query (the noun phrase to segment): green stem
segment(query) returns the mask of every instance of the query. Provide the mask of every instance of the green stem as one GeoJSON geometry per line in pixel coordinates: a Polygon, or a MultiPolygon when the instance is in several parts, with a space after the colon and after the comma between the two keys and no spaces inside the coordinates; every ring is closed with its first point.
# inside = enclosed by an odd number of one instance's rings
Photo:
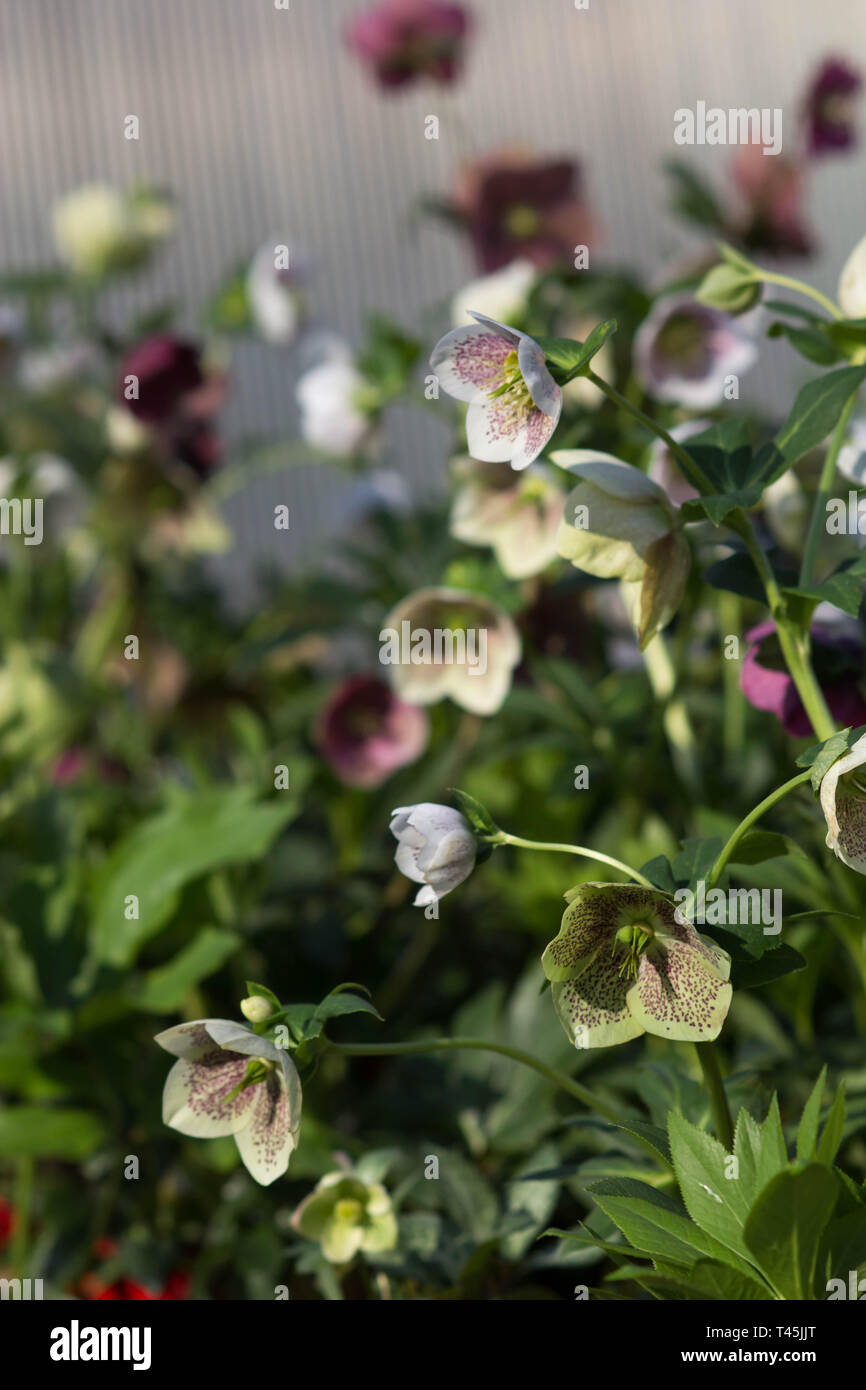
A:
{"type": "Polygon", "coordinates": [[[808,529],[799,577],[800,588],[809,587],[813,582],[816,556],[826,518],[826,503],[831,496],[838,456],[845,439],[848,423],[859,393],[855,390],[849,398],[835,427],[821,473],[808,529]]]}
{"type": "Polygon", "coordinates": [[[507,1057],[532,1069],[589,1108],[617,1125],[621,1125],[621,1118],[614,1108],[603,1101],[587,1088],[523,1050],[503,1044],[476,1038],[438,1038],[423,1041],[386,1044],[342,1044],[327,1040],[329,1048],[348,1056],[412,1055],[438,1051],[459,1050],[475,1050],[492,1052],[507,1057]]]}
{"type": "Polygon", "coordinates": [[[601,862],[620,871],[637,882],[649,888],[654,888],[653,884],[641,874],[624,863],[603,853],[586,847],[557,842],[538,842],[511,835],[501,830],[498,838],[491,840],[492,844],[508,844],[516,847],[543,851],[571,853],[601,862]]]}
{"type": "Polygon", "coordinates": [[[702,494],[713,494],[715,490],[710,481],[684,448],[676,441],[670,433],[615,388],[590,369],[586,369],[585,376],[612,401],[639,421],[649,430],[662,440],[677,460],[685,476],[702,494]]]}
{"type": "Polygon", "coordinates": [[[708,889],[715,885],[744,835],[762,815],[791,791],[811,778],[811,769],[807,769],[773,791],[746,816],[735,829],[720,852],[714,864],[707,882],[708,889]]]}
{"type": "Polygon", "coordinates": [[[695,1048],[701,1066],[704,1083],[710,1102],[717,1138],[729,1154],[733,1151],[733,1126],[718,1060],[718,1055],[712,1042],[695,1043],[695,1048]]]}
{"type": "Polygon", "coordinates": [[[762,282],[775,284],[789,289],[813,300],[823,307],[834,319],[838,320],[844,317],[840,309],[827,297],[811,286],[793,277],[767,271],[760,267],[755,267],[762,282]]]}

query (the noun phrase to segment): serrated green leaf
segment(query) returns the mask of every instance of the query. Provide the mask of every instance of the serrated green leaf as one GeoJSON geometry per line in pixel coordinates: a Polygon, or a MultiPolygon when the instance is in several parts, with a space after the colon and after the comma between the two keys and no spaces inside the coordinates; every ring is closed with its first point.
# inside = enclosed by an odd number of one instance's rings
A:
{"type": "Polygon", "coordinates": [[[817,1161],[828,1164],[833,1164],[843,1136],[846,1111],[845,1082],[841,1082],[827,1115],[816,1152],[817,1161]]]}
{"type": "Polygon", "coordinates": [[[818,1135],[819,1119],[827,1073],[826,1064],[822,1069],[806,1103],[798,1127],[796,1145],[796,1155],[799,1160],[810,1160],[815,1157],[818,1135]]]}
{"type": "Polygon", "coordinates": [[[761,1192],[748,1215],[743,1232],[745,1243],[752,1257],[781,1297],[796,1300],[811,1299],[815,1294],[814,1279],[820,1241],[834,1209],[840,1189],[832,1169],[817,1163],[811,1163],[798,1170],[788,1169],[776,1175],[761,1192]]]}
{"type": "Polygon", "coordinates": [[[458,808],[469,824],[474,834],[483,839],[498,836],[501,831],[486,808],[471,795],[457,788],[451,788],[450,793],[457,804],[458,808]]]}

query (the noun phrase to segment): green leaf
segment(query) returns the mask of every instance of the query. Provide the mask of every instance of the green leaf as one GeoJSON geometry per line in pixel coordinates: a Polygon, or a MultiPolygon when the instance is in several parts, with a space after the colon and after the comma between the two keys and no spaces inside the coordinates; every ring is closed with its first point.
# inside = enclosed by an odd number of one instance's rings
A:
{"type": "Polygon", "coordinates": [[[866,378],[866,366],[849,366],[834,370],[807,384],[799,391],[787,420],[773,441],[772,449],[764,459],[763,480],[767,485],[776,479],[810,450],[822,442],[835,426],[847,402],[866,378]]]}
{"type": "Polygon", "coordinates": [[[367,1013],[381,1021],[385,1021],[370,1000],[349,991],[339,986],[321,1001],[314,1011],[314,1017],[324,1022],[332,1018],[357,1013],[367,1013]]]}
{"type": "Polygon", "coordinates": [[[618,1127],[637,1138],[643,1143],[644,1147],[649,1147],[668,1168],[672,1168],[672,1162],[668,1137],[665,1131],[660,1127],[647,1122],[630,1119],[618,1121],[618,1127]]]}
{"type": "Polygon", "coordinates": [[[780,1120],[777,1099],[774,1095],[767,1115],[761,1124],[744,1108],[740,1110],[735,1127],[734,1152],[738,1162],[739,1180],[747,1203],[751,1206],[759,1194],[776,1175],[787,1167],[788,1157],[780,1120]]]}
{"type": "Polygon", "coordinates": [[[798,1160],[812,1160],[815,1156],[818,1136],[819,1118],[828,1068],[824,1065],[804,1107],[797,1132],[796,1153],[798,1160]]]}
{"type": "Polygon", "coordinates": [[[789,843],[785,835],[765,830],[751,830],[742,837],[731,857],[731,862],[742,864],[757,864],[773,858],[786,855],[789,851],[789,843]]]}
{"type": "Polygon", "coordinates": [[[811,1299],[816,1292],[813,1287],[819,1244],[839,1196],[839,1187],[833,1170],[816,1162],[797,1170],[787,1170],[777,1174],[762,1191],[749,1213],[743,1232],[748,1250],[780,1296],[792,1300],[811,1299]]]}
{"type": "Polygon", "coordinates": [[[819,1162],[832,1164],[835,1158],[843,1136],[846,1111],[845,1084],[841,1082],[826,1118],[823,1130],[817,1146],[816,1156],[819,1162]]]}
{"type": "Polygon", "coordinates": [[[746,1197],[740,1184],[736,1166],[720,1143],[711,1135],[693,1125],[677,1112],[671,1112],[668,1123],[673,1164],[682,1197],[689,1214],[702,1230],[738,1255],[749,1256],[741,1233],[749,1209],[746,1197]]]}
{"type": "Polygon", "coordinates": [[[699,881],[707,879],[722,847],[722,837],[713,837],[708,839],[690,838],[683,841],[681,849],[672,862],[672,868],[677,884],[693,886],[699,881]]]}
{"type": "Polygon", "coordinates": [[[830,366],[842,360],[844,353],[828,339],[828,333],[818,328],[804,328],[785,323],[777,320],[771,324],[767,330],[767,336],[771,338],[785,337],[793,348],[803,357],[819,366],[830,366]]]}
{"type": "Polygon", "coordinates": [[[696,1262],[696,1255],[707,1255],[729,1263],[734,1259],[729,1250],[694,1224],[682,1207],[669,1196],[646,1184],[630,1179],[609,1179],[592,1185],[588,1190],[601,1209],[618,1227],[637,1250],[689,1267],[696,1262]]]}
{"type": "Polygon", "coordinates": [[[583,343],[562,338],[544,337],[536,339],[548,362],[555,370],[557,377],[564,383],[581,374],[608,339],[617,329],[617,320],[609,319],[595,326],[583,343]]]}
{"type": "Polygon", "coordinates": [[[856,741],[866,732],[866,726],[859,726],[853,729],[849,727],[835,733],[828,739],[805,750],[796,760],[796,765],[805,768],[811,768],[811,786],[817,795],[823,779],[830,767],[851,748],[856,741]]]}
{"type": "Polygon", "coordinates": [[[468,822],[474,834],[482,839],[494,838],[502,832],[484,806],[469,794],[457,788],[450,788],[450,793],[457,804],[458,808],[468,822]]]}
{"type": "Polygon", "coordinates": [[[158,1013],[170,1013],[178,1010],[192,987],[216,972],[241,944],[242,938],[235,933],[212,927],[199,928],[193,941],[169,962],[148,972],[133,993],[134,1002],[140,1010],[158,1013]]]}
{"type": "Polygon", "coordinates": [[[640,867],[641,874],[649,879],[661,891],[672,894],[675,892],[677,885],[670,862],[664,855],[658,855],[649,860],[640,867]]]}
{"type": "Polygon", "coordinates": [[[98,875],[93,896],[92,949],[97,961],[123,968],[132,962],[142,944],[162,928],[176,908],[180,891],[186,883],[216,869],[260,858],[299,807],[292,798],[254,802],[251,787],[234,787],[226,789],[217,788],[181,798],[166,811],[140,824],[117,844],[98,875]],[[133,894],[138,898],[138,917],[130,919],[125,915],[127,898],[133,894]]]}
{"type": "MultiPolygon", "coordinates": [[[[703,572],[703,578],[713,587],[766,604],[766,595],[762,583],[749,556],[743,552],[737,552],[707,567],[703,572]]],[[[782,571],[774,567],[777,580],[781,583],[795,584],[797,579],[796,572],[791,570],[782,571]]]]}
{"type": "Polygon", "coordinates": [[[0,1158],[34,1157],[78,1161],[92,1153],[104,1139],[104,1126],[98,1117],[86,1111],[49,1106],[19,1105],[4,1107],[0,1112],[0,1158]]]}
{"type": "Polygon", "coordinates": [[[866,554],[846,560],[837,570],[821,583],[806,587],[795,586],[783,588],[785,594],[811,599],[817,602],[827,602],[854,617],[858,617],[866,589],[866,554]]]}
{"type": "Polygon", "coordinates": [[[696,175],[688,166],[671,160],[664,167],[674,184],[672,206],[675,212],[692,223],[704,228],[720,229],[725,223],[725,215],[710,186],[696,175]]]}
{"type": "Polygon", "coordinates": [[[271,1005],[275,1012],[281,1008],[281,1002],[278,998],[275,993],[263,985],[253,981],[248,980],[244,983],[249,997],[256,996],[266,999],[271,1005]]]}

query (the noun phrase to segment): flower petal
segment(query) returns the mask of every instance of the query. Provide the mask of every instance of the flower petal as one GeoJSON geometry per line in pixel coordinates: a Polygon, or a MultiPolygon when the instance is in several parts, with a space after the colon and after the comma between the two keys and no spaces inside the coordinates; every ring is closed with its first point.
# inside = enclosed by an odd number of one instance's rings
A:
{"type": "Polygon", "coordinates": [[[630,989],[628,1002],[633,1016],[648,1033],[679,1041],[712,1041],[720,1033],[730,1005],[733,987],[713,970],[708,969],[704,957],[688,943],[669,938],[659,945],[654,945],[640,957],[637,980],[630,989]]]}
{"type": "Polygon", "coordinates": [[[471,403],[485,400],[489,391],[498,383],[506,357],[515,345],[498,332],[473,325],[458,328],[445,335],[436,345],[430,357],[430,363],[443,390],[456,399],[471,403]]]}
{"type": "Polygon", "coordinates": [[[226,1096],[245,1078],[246,1060],[223,1052],[212,1044],[209,1056],[193,1062],[181,1057],[171,1069],[164,1085],[162,1111],[164,1123],[189,1137],[214,1138],[234,1134],[247,1124],[255,1088],[248,1088],[227,1101],[226,1096]]]}
{"type": "Polygon", "coordinates": [[[579,977],[552,984],[552,997],[557,1014],[569,1038],[579,1048],[607,1047],[629,1041],[645,1032],[645,1025],[630,1012],[627,1001],[630,982],[619,974],[619,962],[603,948],[579,977]]]}
{"type": "Polygon", "coordinates": [[[518,450],[518,445],[526,426],[526,414],[517,409],[507,395],[495,399],[485,398],[481,401],[470,404],[467,412],[465,424],[468,451],[473,458],[486,462],[509,462],[518,450]]]}
{"type": "Polygon", "coordinates": [[[216,1020],[197,1020],[174,1026],[155,1035],[154,1041],[165,1050],[177,1057],[185,1058],[190,1061],[195,1061],[213,1052],[214,1048],[214,1041],[208,1030],[208,1025],[215,1022],[225,1022],[216,1020]]]}
{"type": "Polygon", "coordinates": [[[297,1127],[293,1129],[289,1101],[282,1074],[271,1073],[264,1081],[251,1088],[254,1094],[254,1105],[247,1124],[234,1135],[242,1161],[255,1181],[266,1187],[287,1170],[291,1154],[297,1144],[297,1127]]]}
{"type": "Polygon", "coordinates": [[[511,457],[512,469],[519,470],[527,467],[535,461],[544,449],[557,427],[562,403],[561,392],[556,388],[558,398],[552,411],[544,414],[539,408],[531,411],[518,438],[516,447],[511,457]]]}

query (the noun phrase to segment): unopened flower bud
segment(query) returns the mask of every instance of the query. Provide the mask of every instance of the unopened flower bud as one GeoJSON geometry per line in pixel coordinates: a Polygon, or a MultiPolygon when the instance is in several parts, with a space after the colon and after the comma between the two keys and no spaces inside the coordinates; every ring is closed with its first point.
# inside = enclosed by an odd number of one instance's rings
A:
{"type": "Polygon", "coordinates": [[[260,1023],[267,1019],[273,1013],[273,1008],[270,1002],[263,996],[250,996],[241,1001],[240,1008],[243,1016],[253,1023],[260,1023]]]}

